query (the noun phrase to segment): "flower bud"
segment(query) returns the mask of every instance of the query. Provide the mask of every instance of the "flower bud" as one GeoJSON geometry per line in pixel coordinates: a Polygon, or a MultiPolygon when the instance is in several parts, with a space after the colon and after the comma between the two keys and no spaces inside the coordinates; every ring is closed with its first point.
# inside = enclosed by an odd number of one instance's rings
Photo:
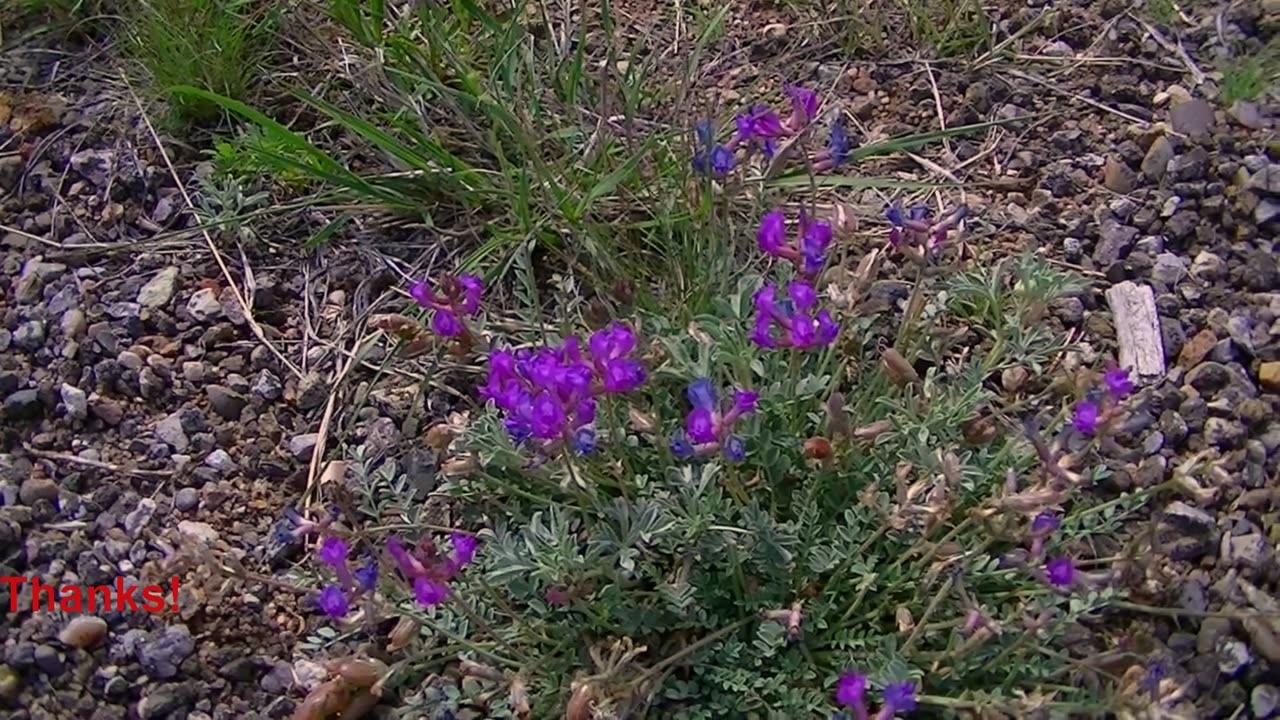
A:
{"type": "Polygon", "coordinates": [[[418,622],[409,617],[405,616],[400,618],[396,625],[389,634],[389,643],[387,647],[388,652],[394,653],[408,646],[418,637],[420,629],[418,622]]]}
{"type": "Polygon", "coordinates": [[[1013,393],[1017,392],[1025,383],[1029,377],[1029,373],[1027,369],[1021,366],[1015,366],[1010,368],[1006,368],[1001,375],[1001,381],[1002,385],[1006,391],[1013,393]]]}

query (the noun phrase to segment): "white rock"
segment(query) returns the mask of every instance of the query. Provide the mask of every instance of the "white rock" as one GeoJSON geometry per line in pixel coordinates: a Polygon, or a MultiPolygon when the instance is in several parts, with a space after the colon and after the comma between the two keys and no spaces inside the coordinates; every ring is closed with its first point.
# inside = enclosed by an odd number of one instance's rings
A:
{"type": "Polygon", "coordinates": [[[192,295],[187,305],[187,311],[194,319],[200,322],[207,322],[218,318],[222,313],[222,307],[215,292],[209,288],[204,288],[192,295]]]}
{"type": "Polygon", "coordinates": [[[76,419],[83,419],[87,417],[88,411],[88,403],[86,393],[78,388],[67,383],[63,383],[60,388],[60,393],[62,401],[65,406],[69,415],[76,419]]]}
{"type": "Polygon", "coordinates": [[[170,266],[163,269],[140,289],[137,298],[137,302],[144,307],[153,308],[160,308],[166,306],[172,298],[176,289],[178,274],[178,268],[170,266]]]}

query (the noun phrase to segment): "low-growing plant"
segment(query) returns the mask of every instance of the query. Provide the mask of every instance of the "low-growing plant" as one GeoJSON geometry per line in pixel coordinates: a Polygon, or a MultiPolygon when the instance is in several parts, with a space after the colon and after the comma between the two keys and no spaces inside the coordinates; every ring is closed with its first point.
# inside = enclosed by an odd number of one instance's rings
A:
{"type": "MultiPolygon", "coordinates": [[[[441,453],[431,498],[405,496],[413,484],[362,455],[353,456],[350,488],[380,527],[350,534],[328,514],[299,528],[325,537],[319,554],[337,579],[317,596],[319,607],[342,623],[400,618],[390,636],[393,663],[378,666],[378,688],[405,687],[414,710],[440,718],[463,707],[483,708],[492,717],[829,717],[892,717],[917,708],[1071,715],[1168,700],[1170,686],[1142,674],[1117,685],[1055,646],[1063,628],[1097,615],[1122,599],[1104,560],[1083,558],[1089,534],[1136,510],[1145,494],[1089,505],[1088,448],[1120,423],[1133,382],[1115,367],[1072,408],[1042,416],[1033,410],[1048,384],[1037,361],[1061,345],[1053,333],[1030,334],[1044,306],[1073,281],[1030,258],[913,291],[909,306],[946,294],[927,317],[935,331],[982,320],[985,333],[975,341],[958,334],[928,357],[892,348],[893,327],[862,309],[874,262],[853,277],[827,271],[829,245],[840,225],[771,211],[758,228],[759,248],[776,263],[767,276],[739,270],[729,292],[687,325],[652,312],[592,321],[571,298],[552,322],[494,336],[484,330],[479,278],[464,276],[414,284],[409,294],[429,317],[380,321],[404,342],[464,357],[489,345],[480,406],[429,429],[426,442],[441,453]],[[1022,368],[1005,403],[990,378],[1022,368]],[[463,676],[460,686],[428,679],[448,666],[463,676]],[[442,502],[452,508],[450,525],[429,519],[442,502]]],[[[888,213],[896,226],[883,251],[926,268],[945,261],[956,212],[934,221],[915,209],[888,213]]]]}
{"type": "Polygon", "coordinates": [[[235,99],[248,99],[255,83],[260,82],[263,75],[262,65],[271,52],[274,29],[281,11],[277,5],[251,0],[141,0],[129,8],[127,52],[142,69],[146,85],[154,97],[164,100],[173,110],[173,120],[182,123],[207,123],[218,119],[223,111],[215,102],[169,92],[173,86],[192,86],[235,99]]]}
{"type": "Polygon", "coordinates": [[[1280,78],[1280,40],[1272,39],[1267,45],[1256,53],[1236,58],[1224,64],[1222,68],[1222,94],[1224,104],[1229,106],[1238,101],[1251,101],[1257,99],[1270,88],[1274,88],[1276,83],[1280,78]]]}

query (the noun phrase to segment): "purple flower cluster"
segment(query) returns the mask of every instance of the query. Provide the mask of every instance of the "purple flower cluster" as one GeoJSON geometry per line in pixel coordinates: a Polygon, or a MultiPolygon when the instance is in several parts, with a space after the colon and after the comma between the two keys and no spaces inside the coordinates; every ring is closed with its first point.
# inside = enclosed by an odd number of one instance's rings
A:
{"type": "Polygon", "coordinates": [[[799,219],[797,236],[792,242],[786,237],[785,216],[781,210],[775,210],[766,214],[762,219],[758,235],[758,243],[761,250],[767,254],[792,262],[801,274],[811,277],[817,274],[826,262],[826,253],[831,243],[833,235],[832,227],[829,223],[811,220],[802,212],[799,219]]]}
{"type": "MultiPolygon", "coordinates": [[[[837,681],[835,700],[837,704],[848,708],[856,720],[866,720],[868,716],[865,694],[867,689],[868,679],[866,675],[850,670],[842,674],[837,681]]],[[[888,720],[900,713],[906,714],[914,710],[917,704],[914,684],[911,680],[887,684],[883,690],[883,701],[880,709],[875,716],[876,720],[888,720]]]]}
{"type": "MultiPolygon", "coordinates": [[[[735,134],[723,145],[716,142],[714,126],[708,121],[702,121],[695,126],[696,148],[692,161],[693,169],[700,174],[722,176],[731,171],[737,163],[736,151],[742,147],[747,155],[758,149],[767,159],[775,155],[780,140],[797,135],[811,124],[817,115],[820,103],[816,92],[797,86],[788,86],[783,90],[790,103],[790,112],[785,119],[766,105],[758,104],[735,116],[735,134]]],[[[833,167],[846,159],[849,151],[849,142],[843,126],[832,126],[830,145],[822,156],[826,167],[833,167]]]]}
{"type": "Polygon", "coordinates": [[[934,255],[945,242],[950,233],[967,214],[967,208],[961,207],[954,210],[938,222],[930,222],[930,213],[927,207],[920,205],[913,206],[904,212],[900,201],[896,201],[885,210],[885,216],[891,226],[888,238],[889,242],[893,247],[905,252],[920,253],[924,258],[934,255]]]}
{"type": "Polygon", "coordinates": [[[791,348],[807,350],[828,346],[839,334],[839,327],[826,309],[814,311],[817,303],[817,293],[808,281],[796,280],[788,284],[785,298],[779,298],[777,284],[768,283],[754,295],[756,314],[753,329],[749,338],[761,348],[791,348]]]}
{"type": "Polygon", "coordinates": [[[412,550],[408,549],[395,537],[387,539],[387,550],[395,562],[403,577],[412,584],[417,602],[424,606],[434,606],[443,603],[449,595],[449,582],[465,567],[473,561],[478,545],[478,539],[471,535],[455,532],[449,537],[453,552],[447,555],[439,553],[430,539],[426,538],[412,550]]]}
{"type": "Polygon", "coordinates": [[[1103,387],[1101,392],[1091,392],[1087,397],[1076,404],[1072,414],[1072,425],[1080,433],[1090,435],[1095,433],[1104,417],[1123,400],[1133,393],[1134,385],[1127,369],[1111,366],[1103,374],[1103,387]]]}
{"type": "Polygon", "coordinates": [[[353,569],[350,565],[350,546],[340,538],[330,535],[323,539],[317,551],[318,558],[334,570],[338,582],[324,587],[317,598],[317,604],[321,610],[332,617],[338,618],[346,616],[350,609],[350,601],[363,593],[372,592],[377,584],[378,571],[376,561],[371,560],[365,565],[353,569]]]}
{"type": "Polygon", "coordinates": [[[744,438],[733,434],[734,426],[741,417],[755,412],[759,394],[751,390],[734,389],[732,403],[723,409],[711,379],[699,378],[689,385],[686,393],[692,407],[687,416],[685,429],[676,433],[671,442],[671,451],[678,457],[687,458],[697,454],[708,454],[720,449],[729,462],[741,462],[745,456],[746,447],[744,438]]]}
{"type": "Polygon", "coordinates": [[[518,445],[531,437],[546,443],[569,442],[580,455],[594,451],[596,399],[600,394],[621,394],[637,389],[646,379],[645,367],[633,357],[637,346],[636,336],[629,328],[616,323],[595,333],[589,339],[585,356],[577,338],[570,337],[556,347],[515,351],[499,350],[491,353],[488,381],[480,390],[481,396],[492,401],[506,414],[505,427],[518,445]]]}
{"type": "Polygon", "coordinates": [[[437,288],[433,289],[426,279],[419,280],[410,287],[409,293],[422,308],[434,311],[430,322],[433,332],[440,336],[453,337],[462,335],[467,331],[462,319],[473,315],[478,311],[484,283],[476,276],[467,274],[456,276],[446,275],[441,278],[437,288]]]}

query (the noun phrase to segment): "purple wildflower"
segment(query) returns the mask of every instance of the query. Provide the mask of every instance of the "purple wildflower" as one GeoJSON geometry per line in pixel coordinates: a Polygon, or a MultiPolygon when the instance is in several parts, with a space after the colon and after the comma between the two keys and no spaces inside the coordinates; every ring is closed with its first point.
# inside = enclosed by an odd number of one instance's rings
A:
{"type": "Polygon", "coordinates": [[[1054,513],[1046,511],[1040,513],[1035,516],[1031,524],[1031,532],[1035,535],[1042,536],[1046,536],[1057,530],[1061,524],[1060,518],[1054,513]]]}
{"type": "Polygon", "coordinates": [[[322,542],[317,553],[321,561],[336,569],[337,568],[343,566],[347,563],[349,554],[349,546],[340,538],[333,536],[328,536],[322,542]]]}
{"type": "Polygon", "coordinates": [[[917,703],[915,696],[915,684],[910,681],[886,684],[883,692],[884,696],[884,704],[878,716],[882,720],[887,720],[900,712],[908,713],[915,709],[917,703]]]}
{"type": "Polygon", "coordinates": [[[453,548],[453,563],[454,567],[459,568],[466,566],[472,562],[479,544],[479,540],[476,536],[455,532],[450,535],[450,541],[453,548]]]}
{"type": "Polygon", "coordinates": [[[727,461],[735,463],[740,462],[745,458],[746,450],[746,444],[744,439],[740,436],[732,435],[724,442],[723,455],[727,461]]]}
{"type": "Polygon", "coordinates": [[[595,452],[596,446],[596,433],[594,427],[580,427],[574,432],[573,441],[574,451],[579,455],[589,455],[595,452]]]}
{"type": "MultiPolygon", "coordinates": [[[[850,670],[841,674],[836,685],[835,702],[839,705],[854,709],[855,714],[859,708],[864,708],[865,702],[865,695],[868,680],[867,676],[850,670]]],[[[866,709],[862,709],[863,717],[866,709]]]]}
{"type": "Polygon", "coordinates": [[[1076,404],[1073,412],[1072,425],[1080,433],[1090,435],[1096,432],[1100,414],[1099,404],[1090,400],[1082,400],[1076,404]]]}
{"type": "Polygon", "coordinates": [[[378,567],[376,561],[370,560],[366,565],[358,567],[352,572],[358,586],[365,592],[372,592],[376,586],[378,575],[378,567]]]}
{"type": "Polygon", "coordinates": [[[784,87],[784,93],[791,101],[791,114],[783,124],[784,128],[792,134],[797,133],[806,127],[815,118],[819,105],[819,99],[816,92],[797,86],[784,87]]]}
{"type": "Polygon", "coordinates": [[[717,392],[710,378],[701,378],[691,382],[686,391],[689,402],[694,408],[711,410],[717,405],[717,392]]]}
{"type": "Polygon", "coordinates": [[[445,275],[440,280],[438,288],[434,289],[426,279],[419,280],[410,285],[409,294],[422,308],[434,311],[431,320],[431,328],[438,336],[453,337],[464,335],[467,331],[461,318],[476,314],[483,291],[483,283],[476,275],[464,274],[458,276],[445,275]]]}
{"type": "Polygon", "coordinates": [[[807,350],[824,347],[832,342],[838,334],[839,328],[828,311],[822,310],[814,314],[810,314],[811,299],[816,301],[816,294],[806,281],[794,281],[788,288],[788,300],[781,303],[774,300],[777,294],[776,286],[769,284],[756,293],[755,300],[757,314],[751,337],[752,341],[763,348],[786,347],[807,350]]]}
{"type": "Polygon", "coordinates": [[[439,605],[447,599],[449,590],[448,586],[443,583],[435,581],[426,577],[416,577],[413,584],[416,601],[421,605],[429,607],[439,605]]]}
{"type": "Polygon", "coordinates": [[[784,214],[776,209],[766,214],[762,219],[758,235],[758,242],[761,250],[767,254],[792,262],[801,273],[807,276],[816,275],[822,268],[826,260],[826,252],[832,240],[833,232],[830,223],[810,220],[802,213],[799,222],[797,239],[790,241],[786,238],[784,214]]]}
{"type": "Polygon", "coordinates": [[[1130,377],[1130,371],[1125,368],[1114,367],[1104,372],[1104,382],[1107,394],[1115,401],[1119,401],[1129,396],[1134,391],[1134,384],[1130,377]]]}
{"type": "MultiPolygon", "coordinates": [[[[721,442],[729,440],[733,427],[741,416],[755,411],[758,400],[758,393],[749,390],[735,389],[732,396],[732,403],[722,411],[715,386],[709,378],[699,378],[688,385],[686,393],[692,407],[686,418],[686,428],[687,438],[698,444],[721,442]]],[[[743,441],[738,437],[736,446],[732,452],[745,451],[743,441]]],[[[731,453],[730,449],[726,447],[726,452],[731,453]]],[[[673,439],[673,453],[675,448],[673,439]]]]}
{"type": "Polygon", "coordinates": [[[779,209],[768,213],[763,216],[758,236],[760,249],[767,254],[783,258],[786,247],[785,226],[785,216],[779,209]]]}
{"type": "Polygon", "coordinates": [[[837,167],[847,161],[850,151],[850,139],[842,122],[834,122],[831,127],[828,148],[828,155],[833,167],[837,167]]]}
{"type": "Polygon", "coordinates": [[[462,334],[463,328],[461,323],[451,310],[445,309],[437,309],[431,320],[431,330],[441,336],[452,337],[462,334]]]}
{"type": "Polygon", "coordinates": [[[1073,561],[1067,557],[1055,557],[1046,561],[1045,565],[1046,575],[1050,584],[1062,588],[1069,587],[1074,583],[1075,569],[1073,561]]]}
{"type": "Polygon", "coordinates": [[[338,618],[346,616],[350,610],[347,598],[342,589],[335,585],[330,585],[323,588],[316,599],[316,603],[320,610],[331,617],[338,618]]]}
{"type": "Polygon", "coordinates": [[[672,454],[681,459],[686,459],[690,457],[694,454],[694,449],[686,433],[680,429],[672,438],[669,446],[672,454]]]}

